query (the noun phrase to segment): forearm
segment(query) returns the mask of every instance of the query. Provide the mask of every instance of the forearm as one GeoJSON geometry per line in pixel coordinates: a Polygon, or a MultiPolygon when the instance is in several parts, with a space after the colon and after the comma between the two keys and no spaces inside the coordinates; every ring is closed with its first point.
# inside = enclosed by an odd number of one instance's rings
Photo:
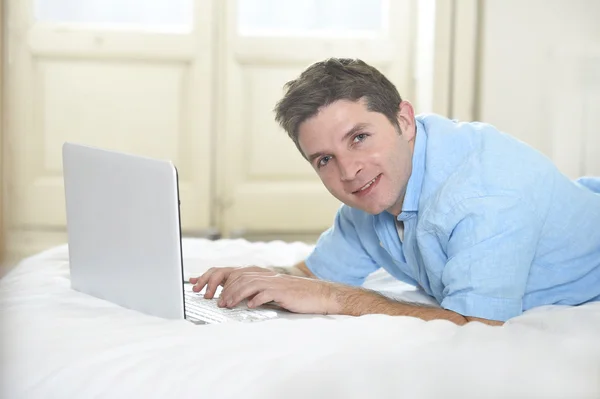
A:
{"type": "Polygon", "coordinates": [[[468,321],[466,318],[455,312],[435,307],[424,305],[400,302],[385,297],[375,292],[359,288],[349,288],[340,290],[336,294],[336,302],[338,306],[337,314],[353,316],[358,316],[370,314],[383,314],[395,316],[407,316],[416,317],[426,321],[440,319],[448,320],[453,322],[458,325],[465,325],[468,321]]]}
{"type": "Polygon", "coordinates": [[[290,275],[299,277],[303,277],[316,278],[308,268],[303,261],[293,266],[285,267],[276,267],[278,266],[268,267],[268,268],[280,274],[290,275]]]}

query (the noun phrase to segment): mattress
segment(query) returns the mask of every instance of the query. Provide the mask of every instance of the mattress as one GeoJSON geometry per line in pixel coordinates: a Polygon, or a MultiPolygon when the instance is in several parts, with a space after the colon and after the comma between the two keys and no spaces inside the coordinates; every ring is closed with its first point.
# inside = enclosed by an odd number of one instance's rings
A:
{"type": "MultiPolygon", "coordinates": [[[[0,398],[249,398],[393,398],[600,398],[600,302],[577,307],[551,306],[534,309],[496,328],[475,322],[461,327],[442,320],[426,322],[412,317],[377,315],[332,318],[317,316],[293,320],[280,319],[257,323],[233,323],[210,325],[195,325],[183,320],[165,320],[142,314],[72,290],[69,283],[68,250],[66,245],[48,250],[24,260],[0,281],[0,313],[2,333],[2,365],[0,398]]],[[[184,239],[183,248],[186,276],[198,275],[212,266],[291,265],[304,258],[313,248],[308,244],[279,242],[253,243],[243,240],[222,240],[184,239]]],[[[379,271],[369,277],[365,286],[396,298],[433,304],[431,298],[379,271]]]]}

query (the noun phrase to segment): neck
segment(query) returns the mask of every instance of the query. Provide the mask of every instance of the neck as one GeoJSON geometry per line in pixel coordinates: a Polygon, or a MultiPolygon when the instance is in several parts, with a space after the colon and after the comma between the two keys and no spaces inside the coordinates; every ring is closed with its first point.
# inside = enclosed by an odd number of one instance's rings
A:
{"type": "Polygon", "coordinates": [[[404,189],[400,196],[398,201],[393,205],[389,208],[388,207],[387,212],[393,215],[393,216],[398,217],[401,212],[402,212],[403,202],[405,195],[406,191],[404,189]]]}

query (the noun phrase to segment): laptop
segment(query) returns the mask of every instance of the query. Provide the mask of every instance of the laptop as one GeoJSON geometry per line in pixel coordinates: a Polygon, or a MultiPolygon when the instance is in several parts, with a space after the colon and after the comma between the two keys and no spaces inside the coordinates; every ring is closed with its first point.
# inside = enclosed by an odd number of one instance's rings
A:
{"type": "Polygon", "coordinates": [[[234,321],[252,322],[268,320],[293,313],[278,309],[272,309],[266,306],[251,310],[242,304],[233,309],[219,308],[215,299],[204,299],[202,293],[193,293],[191,285],[184,281],[184,273],[181,238],[180,205],[177,169],[171,161],[154,159],[74,143],[65,142],[62,149],[71,286],[75,290],[146,314],[168,319],[184,319],[197,324],[207,324],[234,321]]]}

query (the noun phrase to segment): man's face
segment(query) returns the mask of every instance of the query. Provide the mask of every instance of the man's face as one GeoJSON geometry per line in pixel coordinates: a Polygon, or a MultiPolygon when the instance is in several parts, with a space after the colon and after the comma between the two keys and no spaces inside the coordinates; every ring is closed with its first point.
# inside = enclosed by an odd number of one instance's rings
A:
{"type": "Polygon", "coordinates": [[[387,211],[395,215],[400,214],[406,188],[412,169],[412,157],[415,133],[414,116],[412,106],[407,102],[402,102],[397,116],[402,135],[383,114],[369,111],[363,100],[356,102],[341,100],[322,108],[315,116],[302,123],[299,128],[299,142],[302,150],[326,187],[333,196],[350,207],[360,209],[371,214],[376,214],[387,211]]]}

